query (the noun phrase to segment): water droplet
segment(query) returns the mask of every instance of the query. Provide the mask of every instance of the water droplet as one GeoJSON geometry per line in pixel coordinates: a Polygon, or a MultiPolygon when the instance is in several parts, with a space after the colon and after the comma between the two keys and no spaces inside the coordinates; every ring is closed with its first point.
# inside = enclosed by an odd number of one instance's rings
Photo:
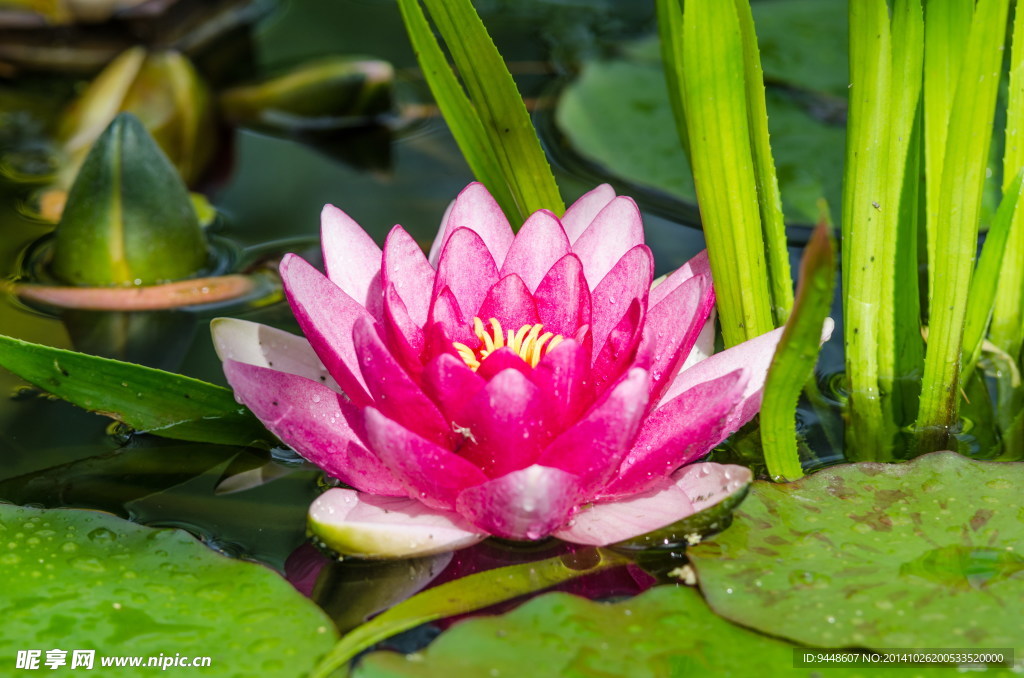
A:
{"type": "Polygon", "coordinates": [[[109,529],[101,527],[90,531],[87,535],[88,539],[94,542],[103,543],[107,543],[117,539],[117,535],[109,529]]]}

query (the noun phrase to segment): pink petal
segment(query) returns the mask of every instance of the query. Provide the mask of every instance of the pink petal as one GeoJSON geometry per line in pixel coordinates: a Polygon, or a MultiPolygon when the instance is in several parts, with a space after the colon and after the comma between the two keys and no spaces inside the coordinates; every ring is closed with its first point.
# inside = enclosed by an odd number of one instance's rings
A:
{"type": "Polygon", "coordinates": [[[523,225],[516,236],[501,267],[500,277],[504,278],[510,274],[516,274],[523,280],[530,291],[534,291],[551,267],[561,258],[570,252],[569,241],[561,224],[555,215],[546,210],[540,210],[531,215],[523,225]]]}
{"type": "Polygon", "coordinates": [[[421,370],[420,357],[425,345],[424,333],[420,325],[413,321],[395,287],[393,283],[387,286],[384,297],[384,325],[387,331],[387,343],[392,352],[400,359],[403,366],[410,374],[416,375],[421,370]]]}
{"type": "Polygon", "coordinates": [[[477,371],[477,375],[484,379],[489,380],[502,371],[512,369],[518,371],[529,379],[533,369],[516,353],[507,347],[503,347],[492,352],[482,361],[477,371]]]}
{"type": "Polygon", "coordinates": [[[419,435],[436,444],[448,447],[454,440],[451,428],[436,407],[392,356],[382,341],[371,319],[361,319],[353,329],[353,339],[358,352],[359,364],[375,407],[385,415],[419,435]]]}
{"type": "MultiPolygon", "coordinates": [[[[777,345],[784,328],[779,328],[716,354],[679,373],[666,390],[662,399],[667,402],[696,385],[722,376],[739,368],[745,368],[750,375],[738,407],[730,413],[725,429],[733,432],[754,417],[760,408],[763,385],[777,345]]],[[[823,325],[822,342],[827,341],[835,324],[829,317],[823,325]]]]}
{"type": "Polygon", "coordinates": [[[689,368],[714,354],[716,310],[713,307],[712,310],[700,331],[694,345],[687,356],[683,364],[677,372],[678,373],[689,368]]]}
{"type": "Polygon", "coordinates": [[[393,285],[406,308],[412,321],[422,327],[427,320],[435,274],[419,246],[405,230],[396,225],[389,234],[385,242],[382,261],[382,288],[387,289],[389,285],[393,285]]]}
{"type": "Polygon", "coordinates": [[[551,441],[550,425],[536,386],[516,369],[506,369],[495,376],[474,396],[465,413],[466,419],[455,422],[465,437],[456,453],[472,462],[492,478],[524,468],[534,462],[541,451],[551,441]]]}
{"type": "Polygon", "coordinates": [[[498,204],[482,184],[474,182],[467,186],[457,197],[445,223],[445,232],[442,237],[440,260],[444,259],[444,250],[449,240],[459,228],[466,228],[475,232],[482,240],[496,265],[501,266],[513,241],[514,235],[507,219],[498,204]]]}
{"type": "Polygon", "coordinates": [[[753,475],[750,469],[742,466],[707,462],[685,466],[672,475],[673,482],[686,493],[697,512],[707,509],[739,491],[753,481],[753,475]]]}
{"type": "Polygon", "coordinates": [[[364,405],[370,402],[364,381],[357,367],[356,353],[352,341],[352,329],[358,319],[373,319],[364,307],[302,259],[290,253],[281,260],[280,271],[286,296],[298,323],[317,355],[345,393],[357,405],[364,405]]]}
{"type": "Polygon", "coordinates": [[[453,199],[447,206],[440,222],[438,230],[432,242],[428,255],[428,261],[432,267],[436,269],[442,246],[447,238],[447,231],[448,221],[455,204],[453,199]]]}
{"type": "Polygon", "coordinates": [[[543,405],[550,413],[553,429],[564,430],[577,421],[591,403],[593,390],[588,386],[591,382],[589,365],[590,360],[588,351],[579,342],[568,338],[545,355],[529,375],[532,381],[538,386],[543,405]]]}
{"type": "Polygon", "coordinates": [[[215,349],[222,362],[230,360],[268,368],[304,377],[323,384],[333,390],[340,391],[337,383],[324,366],[306,339],[281,330],[257,323],[233,318],[216,318],[210,323],[215,349]]]}
{"type": "Polygon", "coordinates": [[[689,355],[714,307],[715,297],[709,279],[699,276],[691,278],[679,286],[660,302],[648,310],[643,327],[639,353],[649,357],[652,380],[652,398],[657,399],[662,391],[671,381],[689,355]]]}
{"type": "Polygon", "coordinates": [[[485,327],[491,317],[497,319],[506,333],[510,330],[515,332],[525,325],[532,325],[538,322],[537,309],[532,296],[524,281],[515,274],[511,274],[497,282],[487,293],[476,315],[485,323],[485,327]]]}
{"type": "Polygon", "coordinates": [[[465,364],[461,359],[449,354],[442,354],[428,364],[423,372],[424,391],[440,409],[448,422],[468,421],[468,409],[474,395],[486,386],[485,380],[465,364]]]}
{"type": "Polygon", "coordinates": [[[375,456],[366,450],[352,426],[353,421],[360,429],[358,408],[346,402],[343,397],[321,384],[302,377],[266,368],[228,360],[224,364],[225,373],[238,399],[252,410],[270,431],[301,455],[331,475],[358,489],[376,494],[401,495],[405,491],[395,477],[375,456]]]}
{"type": "Polygon", "coordinates": [[[565,541],[586,545],[603,546],[635,537],[671,524],[697,512],[684,491],[663,478],[657,488],[615,502],[594,504],[579,511],[569,522],[567,526],[555,532],[554,536],[565,541]]]}
{"type": "Polygon", "coordinates": [[[468,228],[459,228],[452,233],[442,251],[435,280],[434,293],[435,302],[440,292],[447,287],[451,290],[464,316],[471,321],[473,317],[479,315],[478,310],[488,291],[498,280],[497,268],[491,254],[478,234],[468,228]]]}
{"type": "Polygon", "coordinates": [[[539,465],[534,465],[467,489],[459,495],[455,509],[478,528],[503,538],[536,540],[545,537],[566,522],[575,506],[582,500],[577,479],[564,471],[539,465]]]}
{"type": "Polygon", "coordinates": [[[465,459],[424,439],[388,418],[372,407],[364,409],[367,438],[370,448],[392,472],[406,490],[408,495],[435,509],[452,509],[459,494],[467,488],[484,482],[488,479],[481,470],[465,459]]]}
{"type": "Polygon", "coordinates": [[[611,331],[619,322],[634,299],[640,299],[644,310],[653,274],[653,257],[649,249],[642,244],[631,249],[620,258],[600,283],[593,289],[592,296],[593,319],[592,326],[594,345],[600,352],[611,331]]]}
{"type": "Polygon", "coordinates": [[[333,488],[318,497],[309,508],[309,518],[312,531],[330,546],[344,555],[366,558],[406,558],[426,556],[460,549],[482,541],[489,535],[477,531],[458,514],[430,509],[418,501],[402,497],[383,497],[360,493],[347,489],[333,488]]]}
{"type": "Polygon", "coordinates": [[[621,501],[595,504],[577,513],[567,527],[556,532],[555,536],[566,541],[587,545],[602,546],[626,540],[673,524],[710,507],[740,490],[753,480],[750,470],[740,466],[704,463],[688,465],[676,472],[670,480],[647,492],[621,501]]]}
{"type": "Polygon", "coordinates": [[[589,496],[592,490],[604,485],[612,476],[627,453],[638,430],[646,409],[649,380],[646,371],[634,367],[580,421],[560,435],[538,457],[538,464],[564,470],[577,477],[582,488],[589,496]]]}
{"type": "Polygon", "coordinates": [[[573,251],[580,257],[590,289],[593,290],[618,261],[632,248],[643,243],[643,227],[640,212],[632,198],[620,196],[613,199],[599,213],[592,222],[573,244],[573,251]]]}
{"type": "Polygon", "coordinates": [[[667,276],[658,284],[653,286],[650,293],[650,302],[652,306],[660,302],[680,285],[695,276],[704,278],[711,282],[711,272],[707,253],[705,249],[667,276]]]}
{"type": "Polygon", "coordinates": [[[641,300],[634,298],[621,318],[609,334],[601,351],[594,360],[592,370],[595,387],[599,390],[609,383],[616,381],[627,367],[634,366],[646,368],[650,367],[645,360],[648,356],[638,356],[637,351],[641,338],[644,316],[641,300]]]}
{"type": "Polygon", "coordinates": [[[380,317],[381,292],[381,250],[369,235],[349,216],[333,205],[325,205],[321,214],[321,238],[325,270],[329,279],[365,308],[375,317],[380,317]]]}
{"type": "Polygon", "coordinates": [[[427,355],[433,355],[439,350],[437,346],[430,347],[433,326],[442,328],[446,339],[449,343],[457,341],[471,347],[475,346],[478,340],[473,332],[472,317],[467,319],[453,293],[449,288],[445,287],[436,294],[432,303],[427,332],[427,355]]]}
{"type": "Polygon", "coordinates": [[[655,410],[644,422],[629,453],[623,461],[617,475],[601,493],[602,496],[624,496],[647,490],[681,466],[704,455],[733,432],[725,429],[730,414],[739,403],[746,379],[743,368],[719,378],[699,384],[655,410]]]}
{"type": "Polygon", "coordinates": [[[562,224],[571,242],[575,242],[605,206],[616,197],[614,189],[609,184],[601,184],[582,196],[567,209],[562,219],[562,224]]]}
{"type": "Polygon", "coordinates": [[[568,337],[573,336],[580,326],[591,323],[591,299],[582,264],[576,255],[570,253],[557,261],[546,274],[536,289],[534,296],[539,320],[544,326],[545,330],[568,337]]]}

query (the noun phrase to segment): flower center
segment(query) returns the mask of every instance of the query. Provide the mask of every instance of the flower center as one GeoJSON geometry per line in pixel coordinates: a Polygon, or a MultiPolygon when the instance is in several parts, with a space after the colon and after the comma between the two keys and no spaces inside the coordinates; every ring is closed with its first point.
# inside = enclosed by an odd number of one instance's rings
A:
{"type": "Polygon", "coordinates": [[[524,325],[518,331],[504,330],[496,319],[490,318],[488,322],[489,330],[479,317],[474,317],[474,333],[481,343],[475,350],[459,342],[452,342],[455,349],[469,367],[476,371],[487,356],[494,351],[505,347],[509,348],[532,367],[536,367],[543,355],[549,352],[564,340],[563,336],[547,332],[542,333],[543,328],[542,324],[524,325]]]}

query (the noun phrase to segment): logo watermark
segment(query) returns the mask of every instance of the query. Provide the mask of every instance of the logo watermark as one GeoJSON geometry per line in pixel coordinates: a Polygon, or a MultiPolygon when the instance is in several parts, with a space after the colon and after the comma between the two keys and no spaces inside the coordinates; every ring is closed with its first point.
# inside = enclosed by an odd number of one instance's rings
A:
{"type": "Polygon", "coordinates": [[[56,670],[60,668],[90,670],[100,667],[144,667],[165,670],[169,668],[203,668],[211,666],[212,660],[210,656],[190,656],[179,653],[142,656],[124,656],[98,655],[97,651],[76,649],[71,650],[55,649],[44,650],[36,649],[18,650],[15,660],[15,669],[28,670],[56,670]]]}

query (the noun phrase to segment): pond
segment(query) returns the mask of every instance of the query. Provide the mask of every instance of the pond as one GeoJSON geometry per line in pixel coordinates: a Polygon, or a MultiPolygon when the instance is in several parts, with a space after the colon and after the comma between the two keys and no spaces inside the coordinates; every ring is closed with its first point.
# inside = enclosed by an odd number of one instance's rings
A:
{"type": "MultiPolygon", "coordinates": [[[[72,405],[0,368],[0,502],[0,531],[2,571],[21,581],[0,608],[14,620],[0,665],[31,670],[29,650],[66,650],[70,674],[73,651],[157,657],[173,675],[191,673],[173,655],[209,655],[208,675],[326,675],[368,647],[401,653],[368,655],[355,675],[384,676],[523,671],[523,656],[537,656],[538,675],[684,675],[706,673],[812,675],[794,652],[835,648],[988,651],[1010,658],[921,661],[919,675],[943,675],[968,662],[1011,668],[1024,626],[1024,566],[1018,553],[1020,465],[1024,453],[991,412],[1007,399],[1009,378],[990,368],[964,384],[965,400],[945,451],[904,464],[843,464],[916,458],[918,433],[904,421],[885,456],[866,454],[846,432],[851,385],[845,377],[843,289],[830,301],[836,325],[795,412],[806,480],[773,485],[766,469],[756,420],[714,448],[709,461],[750,467],[760,480],[722,480],[730,489],[685,521],[606,551],[561,541],[490,538],[463,550],[389,561],[339,557],[306,530],[310,504],[336,483],[286,445],[243,446],[192,442],[143,433],[72,405]],[[179,528],[208,547],[199,549],[181,532],[144,530],[98,513],[32,512],[60,508],[95,509],[149,528],[179,528]],[[285,579],[326,613],[295,603],[285,579]],[[237,561],[259,562],[280,575],[237,567],[237,561]],[[84,628],[66,636],[55,629],[79,620],[84,628]],[[535,595],[551,587],[581,596],[535,595]],[[76,577],[92,592],[77,595],[76,577]],[[185,613],[179,600],[197,602],[185,613]]],[[[289,119],[217,122],[211,163],[190,186],[216,210],[206,227],[221,271],[242,271],[261,281],[256,293],[234,301],[155,311],[65,310],[0,291],[0,335],[130,362],[228,386],[210,331],[211,319],[227,316],[303,333],[273,271],[289,251],[321,267],[320,214],[325,203],[339,206],[379,244],[398,223],[427,251],[450,202],[475,178],[431,95],[396,4],[390,0],[232,3],[221,48],[201,47],[195,63],[219,93],[338,54],[386,61],[395,69],[390,110],[358,124],[289,119]]],[[[620,0],[490,0],[474,3],[528,105],[566,205],[604,181],[638,201],[656,278],[677,270],[707,246],[696,203],[700,191],[680,150],[663,77],[654,4],[620,0]]],[[[790,217],[784,245],[795,277],[823,195],[840,215],[847,111],[846,2],[767,0],[754,3],[783,208],[790,217]]],[[[0,275],[20,282],[42,272],[55,225],[39,216],[62,164],[54,123],[93,74],[57,75],[5,64],[11,53],[0,51],[0,123],[0,275]]],[[[997,230],[1002,170],[994,172],[979,197],[983,229],[997,230]]],[[[123,37],[96,32],[114,55],[123,37]]],[[[991,152],[996,167],[1006,145],[997,132],[991,152]]]]}

